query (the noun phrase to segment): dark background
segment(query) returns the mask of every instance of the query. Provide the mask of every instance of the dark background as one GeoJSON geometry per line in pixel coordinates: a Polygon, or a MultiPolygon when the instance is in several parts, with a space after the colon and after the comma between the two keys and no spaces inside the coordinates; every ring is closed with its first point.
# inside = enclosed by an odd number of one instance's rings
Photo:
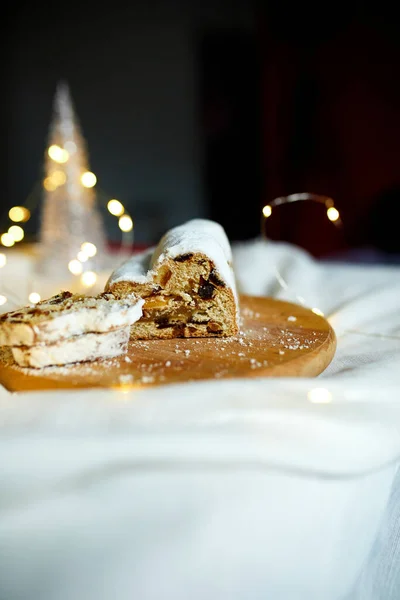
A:
{"type": "MultiPolygon", "coordinates": [[[[12,5],[1,21],[2,57],[1,212],[24,201],[40,176],[55,89],[60,78],[68,81],[90,153],[91,166],[102,189],[126,204],[135,221],[135,238],[138,243],[153,243],[165,229],[195,216],[206,216],[222,222],[232,240],[242,240],[260,235],[260,208],[278,195],[306,191],[332,196],[343,217],[344,228],[340,235],[317,206],[285,207],[268,221],[268,236],[295,242],[319,256],[344,251],[350,256],[357,248],[383,261],[395,261],[400,249],[398,221],[400,194],[400,32],[395,13],[383,3],[370,9],[348,2],[344,8],[292,6],[287,3],[260,3],[241,0],[188,1],[180,0],[138,1],[127,4],[112,2],[102,6],[97,2],[40,3],[20,2],[12,5]]],[[[119,239],[114,219],[108,223],[109,239],[119,239]]],[[[28,234],[34,237],[37,218],[28,224],[28,234]]]]}

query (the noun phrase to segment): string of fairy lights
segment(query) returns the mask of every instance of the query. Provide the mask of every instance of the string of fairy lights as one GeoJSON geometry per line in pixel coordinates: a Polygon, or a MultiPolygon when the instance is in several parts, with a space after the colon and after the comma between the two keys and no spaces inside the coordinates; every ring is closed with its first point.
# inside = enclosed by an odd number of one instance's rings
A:
{"type": "MultiPolygon", "coordinates": [[[[0,235],[0,246],[10,248],[23,241],[25,237],[24,225],[31,219],[31,210],[26,206],[14,206],[8,211],[9,229],[0,235]]],[[[97,282],[97,275],[95,271],[85,269],[85,263],[97,254],[97,246],[89,241],[83,241],[76,256],[68,262],[68,269],[72,275],[79,277],[82,285],[86,288],[92,287],[97,282]]],[[[107,210],[114,217],[118,218],[118,226],[122,233],[122,247],[129,247],[133,242],[133,220],[121,201],[113,198],[107,201],[107,210]]],[[[47,151],[48,155],[53,162],[60,165],[67,163],[70,157],[77,149],[76,145],[73,141],[65,143],[63,148],[55,144],[51,145],[47,151]]],[[[51,193],[67,182],[67,176],[62,170],[56,169],[51,172],[49,176],[45,177],[42,183],[44,189],[51,193]]],[[[80,184],[86,188],[93,188],[97,183],[97,176],[92,171],[83,171],[80,176],[80,184]]],[[[30,303],[35,304],[41,300],[40,294],[34,291],[29,294],[28,299],[30,303]]],[[[0,252],[0,269],[7,265],[7,257],[4,252],[0,252]]],[[[9,299],[4,295],[0,293],[0,306],[5,304],[9,299]]]]}
{"type": "Polygon", "coordinates": [[[326,208],[326,214],[328,219],[337,226],[341,226],[342,222],[340,217],[340,213],[334,205],[333,199],[327,196],[309,193],[296,193],[285,196],[278,197],[263,207],[262,214],[265,219],[269,218],[272,214],[273,208],[284,204],[288,204],[301,201],[311,201],[324,204],[326,208]]]}
{"type": "MultiPolygon", "coordinates": [[[[274,209],[282,205],[289,204],[301,201],[307,201],[316,202],[324,205],[326,210],[326,215],[329,221],[335,226],[339,228],[343,225],[339,211],[335,206],[332,198],[322,195],[310,193],[297,193],[286,196],[277,197],[262,208],[261,215],[261,230],[264,235],[265,227],[265,221],[272,216],[274,209]]],[[[277,267],[275,267],[275,276],[282,289],[292,292],[298,303],[304,306],[309,306],[304,297],[296,293],[289,285],[277,267]]],[[[324,316],[324,312],[317,307],[311,307],[312,312],[320,316],[324,316]]]]}

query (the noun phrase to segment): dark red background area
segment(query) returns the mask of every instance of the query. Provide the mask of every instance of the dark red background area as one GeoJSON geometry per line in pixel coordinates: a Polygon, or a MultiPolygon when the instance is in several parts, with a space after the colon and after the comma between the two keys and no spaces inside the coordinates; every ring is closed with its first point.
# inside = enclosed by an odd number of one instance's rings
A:
{"type": "MultiPolygon", "coordinates": [[[[320,206],[294,205],[276,210],[267,223],[267,234],[274,239],[283,239],[299,244],[319,256],[351,247],[367,246],[388,252],[400,252],[400,241],[396,216],[400,200],[400,34],[397,18],[386,9],[383,17],[377,15],[376,6],[369,11],[348,5],[345,11],[339,7],[332,13],[326,7],[310,9],[269,2],[268,7],[257,11],[257,35],[255,39],[228,39],[228,44],[236,49],[236,54],[214,41],[213,54],[220,57],[219,76],[205,78],[215,93],[213,107],[219,105],[219,130],[214,126],[214,140],[210,138],[210,157],[211,187],[216,190],[214,213],[240,236],[240,228],[246,228],[246,216],[252,209],[254,196],[259,195],[259,207],[276,197],[298,192],[310,192],[332,196],[342,216],[344,227],[340,233],[328,220],[320,206]],[[258,138],[255,126],[252,137],[249,128],[256,118],[259,110],[261,134],[258,138]],[[226,211],[227,195],[241,207],[241,211],[226,211]],[[260,101],[252,104],[249,96],[256,94],[258,85],[260,101]],[[244,167],[246,174],[239,182],[237,175],[244,167]],[[260,163],[254,149],[260,143],[260,163]],[[239,159],[233,147],[241,147],[239,159]],[[225,64],[235,65],[230,73],[225,64]],[[241,135],[240,128],[246,129],[246,136],[241,135]],[[240,139],[240,144],[234,144],[235,136],[240,139]],[[254,74],[259,68],[259,82],[254,74]],[[221,110],[221,96],[226,104],[221,110]],[[223,55],[229,52],[230,60],[223,55]]],[[[215,61],[212,69],[219,71],[215,61]]]]}
{"type": "MultiPolygon", "coordinates": [[[[272,197],[299,190],[316,191],[332,196],[341,212],[350,244],[367,243],[373,231],[372,219],[376,209],[396,211],[397,204],[387,208],[383,204],[384,197],[400,186],[400,95],[399,80],[395,75],[400,65],[399,40],[391,34],[387,23],[378,23],[375,15],[369,19],[352,18],[347,24],[345,18],[324,35],[315,39],[312,31],[306,32],[306,39],[294,36],[288,40],[271,37],[267,19],[263,48],[263,80],[266,195],[272,197]]],[[[311,238],[313,224],[300,219],[301,239],[311,238]]]]}

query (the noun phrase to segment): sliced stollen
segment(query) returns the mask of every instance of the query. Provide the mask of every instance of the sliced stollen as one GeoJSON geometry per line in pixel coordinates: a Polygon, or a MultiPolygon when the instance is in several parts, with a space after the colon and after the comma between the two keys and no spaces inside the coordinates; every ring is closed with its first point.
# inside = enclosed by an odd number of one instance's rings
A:
{"type": "Polygon", "coordinates": [[[232,255],[229,241],[223,228],[217,222],[201,219],[195,219],[170,230],[162,237],[157,247],[132,257],[113,273],[106,285],[106,290],[119,298],[124,298],[133,293],[145,300],[142,318],[131,326],[131,338],[136,339],[187,337],[225,337],[235,335],[238,331],[238,301],[234,274],[232,266],[232,255]]]}
{"type": "Polygon", "coordinates": [[[15,311],[0,315],[0,345],[17,346],[29,346],[51,344],[73,337],[89,333],[103,333],[129,326],[140,318],[144,301],[136,296],[128,296],[122,300],[118,300],[110,294],[104,293],[94,297],[83,296],[67,292],[63,292],[33,306],[28,306],[15,311]]]}
{"type": "Polygon", "coordinates": [[[111,358],[126,353],[130,334],[130,327],[126,326],[104,333],[88,333],[68,338],[52,344],[29,346],[20,346],[12,347],[12,352],[14,359],[19,366],[26,367],[43,368],[48,366],[63,365],[71,363],[90,361],[98,359],[111,358]]]}

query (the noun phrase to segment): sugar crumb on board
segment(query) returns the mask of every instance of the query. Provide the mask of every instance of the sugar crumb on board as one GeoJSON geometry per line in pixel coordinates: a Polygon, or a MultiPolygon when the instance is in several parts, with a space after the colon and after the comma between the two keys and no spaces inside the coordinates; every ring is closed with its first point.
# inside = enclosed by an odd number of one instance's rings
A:
{"type": "Polygon", "coordinates": [[[300,350],[307,350],[312,348],[312,346],[319,342],[320,335],[316,332],[312,332],[304,339],[303,334],[301,338],[295,333],[291,330],[279,329],[277,340],[276,340],[279,346],[283,346],[284,349],[293,351],[300,350]],[[311,339],[311,333],[312,333],[313,337],[311,339]]]}
{"type": "Polygon", "coordinates": [[[242,317],[253,318],[257,319],[258,318],[261,316],[259,312],[254,311],[251,309],[247,307],[244,307],[241,312],[242,316],[242,317]]]}

